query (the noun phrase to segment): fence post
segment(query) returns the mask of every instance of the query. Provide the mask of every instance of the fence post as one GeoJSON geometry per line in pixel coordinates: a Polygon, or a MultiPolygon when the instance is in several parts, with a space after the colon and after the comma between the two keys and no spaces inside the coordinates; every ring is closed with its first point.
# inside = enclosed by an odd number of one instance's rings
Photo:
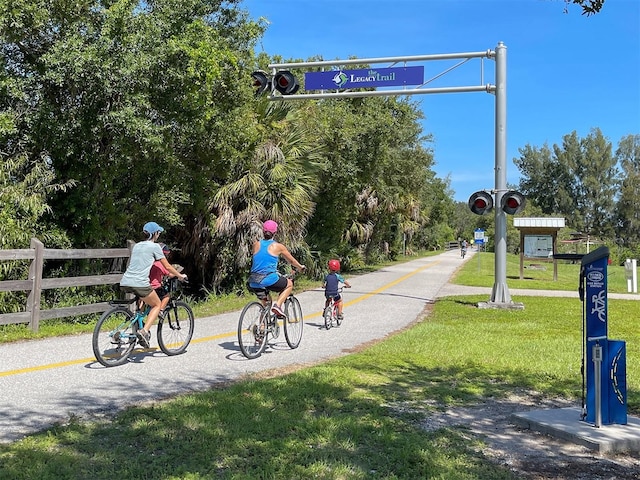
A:
{"type": "Polygon", "coordinates": [[[34,332],[38,332],[39,328],[41,291],[41,287],[43,268],[44,245],[36,238],[32,237],[30,247],[35,250],[35,257],[30,266],[29,271],[29,278],[32,282],[32,288],[28,296],[26,308],[30,315],[30,329],[34,332]]]}

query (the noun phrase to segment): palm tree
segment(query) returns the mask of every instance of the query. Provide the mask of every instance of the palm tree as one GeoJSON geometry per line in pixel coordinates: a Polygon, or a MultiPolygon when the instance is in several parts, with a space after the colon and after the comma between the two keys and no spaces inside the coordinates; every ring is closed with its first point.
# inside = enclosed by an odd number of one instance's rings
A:
{"type": "Polygon", "coordinates": [[[304,238],[306,225],[314,210],[313,198],[318,186],[315,170],[320,152],[309,130],[304,129],[304,123],[295,120],[305,107],[283,102],[270,102],[266,99],[260,99],[258,105],[256,117],[261,138],[251,155],[233,167],[229,182],[219,187],[208,206],[208,218],[198,220],[195,230],[200,234],[190,237],[197,240],[189,246],[190,253],[199,255],[208,268],[202,269],[203,279],[216,287],[220,286],[226,278],[238,278],[237,273],[246,269],[250,262],[252,242],[261,235],[261,223],[269,217],[280,224],[279,238],[293,252],[307,250],[304,238]]]}

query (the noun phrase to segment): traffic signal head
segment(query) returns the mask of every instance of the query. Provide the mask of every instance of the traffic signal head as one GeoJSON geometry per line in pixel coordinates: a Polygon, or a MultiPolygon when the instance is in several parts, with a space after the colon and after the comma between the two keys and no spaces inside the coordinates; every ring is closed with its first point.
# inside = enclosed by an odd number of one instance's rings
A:
{"type": "Polygon", "coordinates": [[[254,93],[256,97],[261,95],[266,92],[270,92],[272,87],[270,78],[264,71],[258,70],[251,73],[253,80],[254,93]]]}
{"type": "Polygon", "coordinates": [[[494,204],[492,195],[490,193],[483,191],[479,191],[472,194],[469,199],[468,203],[469,207],[474,214],[483,215],[490,212],[492,209],[494,204]]]}
{"type": "Polygon", "coordinates": [[[501,203],[502,210],[507,214],[513,215],[519,212],[524,208],[525,204],[525,199],[524,195],[519,192],[515,191],[508,191],[502,196],[501,203]]]}
{"type": "Polygon", "coordinates": [[[273,79],[274,88],[283,95],[291,95],[296,93],[299,89],[299,85],[296,78],[290,71],[286,70],[282,70],[277,72],[273,79]]]}

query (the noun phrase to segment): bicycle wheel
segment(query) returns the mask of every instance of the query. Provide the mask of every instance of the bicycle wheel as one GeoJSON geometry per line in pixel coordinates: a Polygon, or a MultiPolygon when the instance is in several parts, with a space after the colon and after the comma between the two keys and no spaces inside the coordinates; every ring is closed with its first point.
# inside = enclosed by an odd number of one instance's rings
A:
{"type": "Polygon", "coordinates": [[[190,307],[183,301],[175,301],[166,308],[159,317],[157,333],[159,347],[167,356],[182,354],[186,349],[192,338],[194,331],[194,315],[190,307]]]}
{"type": "Polygon", "coordinates": [[[334,305],[332,314],[335,319],[337,327],[338,326],[340,326],[342,322],[342,320],[338,313],[338,310],[336,306],[334,305]]]}
{"type": "Polygon", "coordinates": [[[297,298],[291,295],[285,302],[285,312],[286,316],[284,320],[284,331],[286,340],[290,348],[294,349],[298,347],[302,337],[303,327],[304,324],[301,306],[297,298]]]}
{"type": "Polygon", "coordinates": [[[245,306],[240,316],[238,326],[238,342],[243,355],[247,358],[251,359],[259,357],[266,347],[267,339],[267,313],[261,302],[251,302],[245,306]]]}
{"type": "Polygon", "coordinates": [[[124,364],[133,350],[137,342],[134,323],[134,314],[128,309],[121,307],[116,307],[104,313],[99,320],[94,329],[92,340],[93,351],[96,358],[101,364],[108,367],[124,364]]]}
{"type": "Polygon", "coordinates": [[[332,305],[328,305],[330,306],[325,307],[323,314],[324,322],[325,327],[327,330],[331,328],[332,324],[332,312],[333,308],[332,305]]]}

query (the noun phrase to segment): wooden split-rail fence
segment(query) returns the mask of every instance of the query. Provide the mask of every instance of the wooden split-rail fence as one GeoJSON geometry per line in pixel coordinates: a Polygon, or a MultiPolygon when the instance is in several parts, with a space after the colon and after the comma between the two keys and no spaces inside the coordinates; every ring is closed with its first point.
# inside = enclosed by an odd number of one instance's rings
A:
{"type": "Polygon", "coordinates": [[[10,280],[0,281],[0,292],[15,291],[28,291],[25,311],[20,312],[0,314],[0,325],[28,323],[31,330],[38,332],[40,321],[50,319],[103,312],[109,308],[109,303],[105,302],[41,310],[41,291],[49,289],[117,284],[122,277],[122,273],[110,273],[102,275],[92,275],[58,278],[43,278],[44,262],[48,260],[114,259],[119,258],[128,259],[134,242],[129,242],[128,248],[88,249],[55,249],[45,248],[42,242],[33,238],[29,249],[12,249],[0,250],[0,261],[23,260],[30,260],[28,280],[10,280]]]}

